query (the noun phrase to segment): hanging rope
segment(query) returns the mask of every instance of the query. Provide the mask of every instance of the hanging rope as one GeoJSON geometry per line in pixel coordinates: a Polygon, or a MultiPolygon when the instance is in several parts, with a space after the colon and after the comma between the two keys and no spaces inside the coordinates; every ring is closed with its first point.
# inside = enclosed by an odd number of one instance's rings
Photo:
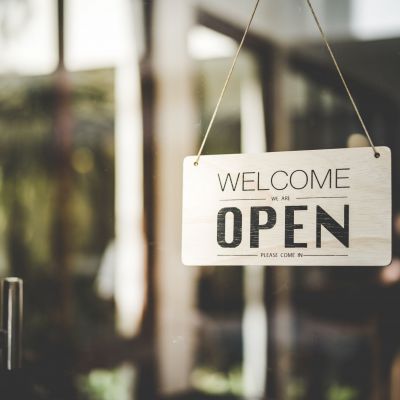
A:
{"type": "Polygon", "coordinates": [[[216,117],[218,111],[222,100],[231,77],[235,67],[238,57],[243,46],[244,42],[253,20],[259,4],[260,0],[257,0],[255,4],[254,8],[239,45],[234,58],[220,95],[207,129],[199,150],[197,156],[196,160],[194,164],[197,166],[201,155],[216,117]]]}
{"type": "MultiPolygon", "coordinates": [[[[345,89],[370,145],[374,152],[376,158],[381,157],[375,146],[357,105],[346,81],[336,58],[332,50],[318,17],[310,0],[306,0],[309,8],[318,28],[327,49],[332,59],[333,63],[345,89]]],[[[215,108],[208,126],[195,160],[194,165],[198,166],[200,158],[214,122],[231,77],[237,62],[237,60],[253,20],[260,2],[260,0],[257,0],[248,23],[246,27],[240,43],[237,50],[232,63],[215,108]]]]}
{"type": "Polygon", "coordinates": [[[327,37],[322,27],[318,17],[312,5],[311,0],[306,0],[312,15],[315,21],[324,42],[331,57],[335,67],[346,91],[356,114],[358,118],[370,145],[374,152],[376,158],[379,158],[380,154],[376,149],[368,130],[355,101],[344,77],[340,67],[328,41],[327,37]]]}

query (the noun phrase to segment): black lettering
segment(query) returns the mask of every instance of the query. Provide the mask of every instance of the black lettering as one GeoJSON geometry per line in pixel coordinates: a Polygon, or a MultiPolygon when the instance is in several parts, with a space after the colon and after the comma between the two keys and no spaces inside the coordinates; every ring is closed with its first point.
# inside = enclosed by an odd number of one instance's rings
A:
{"type": "Polygon", "coordinates": [[[292,172],[290,176],[290,184],[292,187],[293,188],[299,190],[303,189],[307,186],[308,182],[308,177],[307,173],[303,170],[296,170],[292,172]],[[296,187],[293,182],[293,178],[296,173],[297,173],[299,172],[303,173],[305,177],[305,181],[304,185],[300,187],[296,187]]]}
{"type": "Polygon", "coordinates": [[[322,189],[324,187],[325,183],[329,176],[329,188],[332,188],[332,171],[333,170],[329,169],[323,180],[322,184],[321,184],[315,171],[316,170],[311,170],[311,189],[315,188],[314,187],[314,178],[317,183],[319,187],[320,188],[322,189]]]}
{"type": "Polygon", "coordinates": [[[349,179],[349,176],[339,176],[339,171],[348,171],[351,169],[349,168],[339,168],[341,169],[336,169],[336,188],[350,188],[350,186],[339,186],[339,180],[345,179],[349,179]]]}
{"type": "Polygon", "coordinates": [[[349,205],[344,205],[344,225],[343,227],[335,220],[321,207],[317,206],[316,226],[317,248],[321,248],[321,226],[323,226],[337,239],[346,247],[349,248],[349,205]]]}
{"type": "Polygon", "coordinates": [[[240,173],[238,173],[235,184],[234,184],[230,173],[228,173],[225,179],[225,183],[223,184],[222,185],[220,174],[218,174],[218,177],[220,185],[222,191],[225,191],[225,189],[227,185],[228,180],[229,180],[233,191],[237,191],[236,190],[240,175],[240,173]]]}
{"type": "Polygon", "coordinates": [[[217,222],[217,241],[220,246],[224,248],[234,248],[239,246],[242,240],[242,214],[240,210],[235,207],[230,208],[225,208],[221,209],[218,213],[217,222]],[[233,225],[233,238],[232,242],[228,243],[226,241],[226,213],[232,213],[234,218],[233,225]]]}
{"type": "Polygon", "coordinates": [[[251,207],[251,215],[250,238],[250,248],[259,248],[259,233],[261,229],[270,229],[274,227],[276,223],[276,211],[271,207],[266,206],[264,207],[251,207]],[[260,225],[259,219],[260,212],[267,212],[267,223],[260,225]]]}
{"type": "Polygon", "coordinates": [[[245,191],[255,191],[255,189],[246,189],[245,187],[245,183],[253,183],[256,181],[252,180],[249,180],[245,179],[245,175],[250,174],[255,174],[255,172],[243,172],[242,175],[242,190],[245,191]]]}
{"type": "Polygon", "coordinates": [[[276,174],[281,173],[285,174],[287,177],[288,175],[285,171],[279,170],[281,171],[277,171],[272,175],[271,180],[271,184],[274,189],[279,190],[285,190],[287,188],[288,184],[286,182],[286,185],[282,188],[278,188],[274,185],[273,181],[276,174]]]}
{"type": "Polygon", "coordinates": [[[297,229],[302,229],[304,225],[300,224],[294,224],[294,215],[295,211],[307,210],[309,208],[306,206],[286,206],[285,209],[285,248],[307,248],[307,243],[294,243],[294,231],[297,229]]]}
{"type": "Polygon", "coordinates": [[[261,188],[260,185],[260,172],[258,172],[257,175],[257,190],[260,191],[265,191],[270,189],[267,188],[261,188]]]}

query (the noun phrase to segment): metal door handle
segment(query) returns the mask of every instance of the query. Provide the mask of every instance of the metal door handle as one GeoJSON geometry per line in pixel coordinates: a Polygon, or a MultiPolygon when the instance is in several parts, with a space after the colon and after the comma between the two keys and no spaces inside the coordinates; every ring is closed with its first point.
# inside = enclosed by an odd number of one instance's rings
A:
{"type": "Polygon", "coordinates": [[[7,370],[13,370],[21,367],[22,351],[22,331],[23,309],[23,281],[18,278],[6,278],[2,280],[1,287],[1,331],[0,360],[1,362],[0,369],[7,370]]]}

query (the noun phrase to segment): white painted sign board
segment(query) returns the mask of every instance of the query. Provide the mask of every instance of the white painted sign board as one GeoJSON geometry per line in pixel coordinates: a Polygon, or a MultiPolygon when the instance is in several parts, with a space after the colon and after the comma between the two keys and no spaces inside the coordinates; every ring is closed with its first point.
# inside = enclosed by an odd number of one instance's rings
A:
{"type": "Polygon", "coordinates": [[[391,262],[392,246],[391,175],[391,153],[388,147],[377,147],[380,158],[375,158],[372,148],[363,148],[228,155],[202,156],[198,166],[194,165],[196,157],[188,157],[184,159],[183,192],[182,260],[185,265],[278,265],[385,266],[391,262]]]}

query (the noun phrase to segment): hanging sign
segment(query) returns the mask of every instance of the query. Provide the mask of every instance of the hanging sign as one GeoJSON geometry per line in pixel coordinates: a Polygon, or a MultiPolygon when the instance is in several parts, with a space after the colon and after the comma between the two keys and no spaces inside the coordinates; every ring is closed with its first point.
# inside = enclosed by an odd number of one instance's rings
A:
{"type": "Polygon", "coordinates": [[[380,157],[376,159],[371,148],[361,148],[231,155],[201,156],[199,165],[195,165],[196,156],[184,159],[182,257],[184,265],[308,265],[385,266],[391,262],[391,153],[388,147],[377,147],[380,157]]]}

